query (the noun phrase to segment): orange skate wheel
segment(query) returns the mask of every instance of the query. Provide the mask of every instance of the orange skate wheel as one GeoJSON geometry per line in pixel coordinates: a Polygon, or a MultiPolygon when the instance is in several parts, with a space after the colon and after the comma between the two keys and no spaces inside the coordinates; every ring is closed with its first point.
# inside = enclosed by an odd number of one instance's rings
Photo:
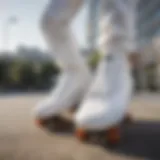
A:
{"type": "Polygon", "coordinates": [[[76,137],[81,141],[86,141],[88,139],[88,135],[85,130],[81,129],[77,129],[75,133],[76,137]]]}
{"type": "Polygon", "coordinates": [[[38,127],[40,127],[44,126],[45,122],[44,120],[40,119],[36,119],[36,121],[35,122],[38,127]]]}
{"type": "Polygon", "coordinates": [[[115,145],[119,143],[121,136],[120,135],[120,131],[119,127],[112,127],[114,128],[110,128],[107,132],[107,140],[110,145],[115,145]]]}

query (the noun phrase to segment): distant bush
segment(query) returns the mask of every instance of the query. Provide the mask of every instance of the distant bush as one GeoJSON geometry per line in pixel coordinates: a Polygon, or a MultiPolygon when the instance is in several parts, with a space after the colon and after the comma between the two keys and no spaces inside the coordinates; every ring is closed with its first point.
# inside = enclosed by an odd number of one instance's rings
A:
{"type": "Polygon", "coordinates": [[[36,87],[39,88],[47,88],[53,85],[54,81],[53,80],[58,74],[60,72],[59,68],[53,63],[49,62],[48,63],[44,63],[39,66],[39,70],[36,75],[37,75],[36,87]]]}
{"type": "Polygon", "coordinates": [[[12,89],[29,90],[42,89],[46,89],[51,87],[53,83],[53,79],[59,72],[59,68],[53,63],[55,62],[48,62],[42,63],[23,61],[18,60],[8,61],[0,60],[0,88],[4,90],[5,89],[12,89]]]}
{"type": "Polygon", "coordinates": [[[1,59],[0,60],[0,86],[1,88],[5,88],[8,87],[9,83],[10,85],[11,80],[9,74],[10,74],[9,71],[11,67],[11,62],[10,64],[7,60],[1,59]]]}

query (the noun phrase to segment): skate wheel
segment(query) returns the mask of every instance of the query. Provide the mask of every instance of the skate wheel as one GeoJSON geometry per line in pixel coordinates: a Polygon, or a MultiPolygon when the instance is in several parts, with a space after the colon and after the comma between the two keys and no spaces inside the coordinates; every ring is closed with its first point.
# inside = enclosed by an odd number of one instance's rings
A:
{"type": "Polygon", "coordinates": [[[114,127],[116,128],[110,128],[107,132],[107,140],[110,145],[114,145],[118,144],[121,138],[120,131],[119,127],[114,127]]]}
{"type": "Polygon", "coordinates": [[[87,141],[88,137],[88,136],[87,132],[82,129],[77,129],[75,133],[76,136],[78,140],[83,141],[87,141]]]}
{"type": "Polygon", "coordinates": [[[36,119],[35,122],[36,126],[40,127],[44,126],[45,122],[44,120],[40,119],[36,119]]]}

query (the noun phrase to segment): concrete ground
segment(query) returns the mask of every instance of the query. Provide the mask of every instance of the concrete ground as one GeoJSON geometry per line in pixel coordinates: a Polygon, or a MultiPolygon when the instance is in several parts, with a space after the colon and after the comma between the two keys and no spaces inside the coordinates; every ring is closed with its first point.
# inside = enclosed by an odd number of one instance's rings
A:
{"type": "Polygon", "coordinates": [[[83,144],[79,142],[70,134],[52,134],[39,129],[34,126],[33,120],[31,114],[31,110],[36,104],[39,101],[46,96],[41,94],[27,95],[3,96],[0,97],[0,160],[68,160],[135,160],[144,160],[148,159],[159,160],[160,158],[160,95],[156,94],[148,94],[144,93],[140,94],[133,98],[130,110],[135,120],[133,124],[122,128],[123,138],[122,136],[122,141],[116,148],[110,149],[104,146],[92,145],[87,144],[83,144]]]}

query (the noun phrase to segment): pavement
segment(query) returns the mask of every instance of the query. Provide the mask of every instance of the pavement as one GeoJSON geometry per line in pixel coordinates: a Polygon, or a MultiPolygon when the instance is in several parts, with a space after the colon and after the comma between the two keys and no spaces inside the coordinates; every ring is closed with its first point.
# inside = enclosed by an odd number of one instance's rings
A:
{"type": "Polygon", "coordinates": [[[120,144],[114,148],[110,148],[104,145],[84,144],[76,140],[76,138],[71,134],[64,133],[58,134],[47,132],[36,127],[32,118],[31,111],[34,106],[47,95],[45,94],[27,94],[4,96],[0,96],[0,160],[98,160],[143,160],[160,160],[160,102],[160,98],[159,94],[141,93],[133,97],[129,111],[132,115],[134,119],[134,123],[126,126],[122,127],[122,140],[120,144]]]}

